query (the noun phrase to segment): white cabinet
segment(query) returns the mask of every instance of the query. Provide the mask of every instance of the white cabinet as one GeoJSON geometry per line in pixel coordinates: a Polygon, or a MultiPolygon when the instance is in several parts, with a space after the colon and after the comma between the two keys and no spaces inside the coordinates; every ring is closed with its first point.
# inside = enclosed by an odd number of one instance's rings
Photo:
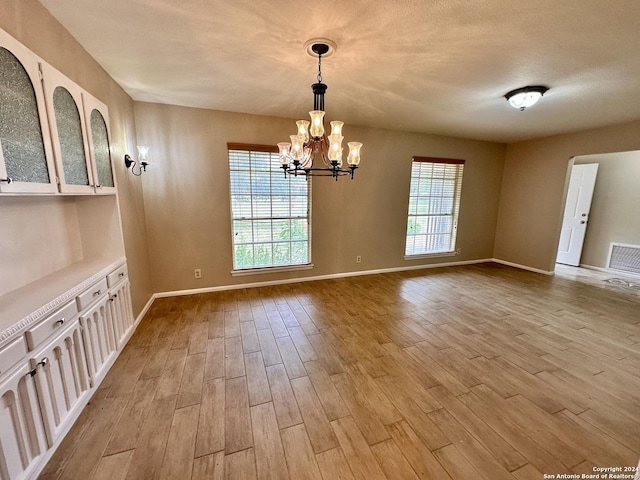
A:
{"type": "Polygon", "coordinates": [[[102,379],[115,359],[117,347],[112,320],[109,313],[110,304],[110,299],[107,295],[105,290],[102,297],[97,303],[80,314],[80,321],[82,328],[88,370],[92,386],[98,384],[102,379]]]}
{"type": "Polygon", "coordinates": [[[42,63],[43,83],[49,123],[60,192],[71,193],[90,194],[94,192],[95,180],[95,175],[91,165],[87,137],[87,131],[83,109],[82,94],[81,88],[58,71],[46,63],[42,63]]]}
{"type": "Polygon", "coordinates": [[[0,29],[0,147],[0,193],[48,193],[97,194],[116,194],[115,178],[112,167],[108,109],[106,105],[98,100],[25,47],[5,32],[0,29]]]}
{"type": "Polygon", "coordinates": [[[134,325],[126,263],[118,262],[110,265],[86,279],[59,298],[52,300],[53,310],[43,306],[38,311],[48,311],[23,332],[3,343],[0,349],[0,480],[28,480],[35,479],[80,414],[133,332],[134,325]]]}
{"type": "Polygon", "coordinates": [[[0,29],[0,195],[3,224],[11,227],[3,229],[2,266],[0,274],[0,480],[34,480],[73,424],[133,331],[129,289],[124,260],[124,247],[111,150],[122,150],[110,136],[108,110],[106,106],[6,33],[0,29]],[[118,282],[107,280],[116,272],[118,282]]]}
{"type": "Polygon", "coordinates": [[[47,441],[50,447],[55,445],[61,434],[65,433],[86,403],[90,394],[90,388],[80,324],[76,318],[67,327],[44,346],[31,354],[31,366],[36,385],[39,403],[47,441]]]}
{"type": "Polygon", "coordinates": [[[6,33],[0,30],[0,102],[2,106],[0,118],[0,193],[55,193],[57,188],[54,164],[38,61],[38,57],[6,33]]]}
{"type": "Polygon", "coordinates": [[[83,105],[92,169],[94,173],[95,185],[95,193],[102,194],[114,194],[116,191],[115,178],[113,172],[111,156],[111,150],[108,109],[104,104],[86,92],[82,92],[83,105]]]}
{"type": "Polygon", "coordinates": [[[122,348],[130,336],[134,327],[134,321],[131,303],[130,284],[127,275],[127,268],[124,264],[107,277],[107,281],[109,286],[110,314],[114,328],[115,338],[119,349],[123,349],[122,348]]]}
{"type": "Polygon", "coordinates": [[[29,366],[25,361],[22,366],[6,377],[0,384],[0,479],[5,480],[21,480],[32,478],[39,466],[39,462],[47,450],[43,426],[40,415],[33,377],[29,366]]]}

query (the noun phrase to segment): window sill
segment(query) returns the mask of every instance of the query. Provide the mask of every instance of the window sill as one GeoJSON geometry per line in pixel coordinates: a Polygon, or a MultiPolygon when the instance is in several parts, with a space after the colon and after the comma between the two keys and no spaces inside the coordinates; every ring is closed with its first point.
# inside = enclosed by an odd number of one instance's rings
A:
{"type": "Polygon", "coordinates": [[[451,257],[457,255],[455,251],[448,252],[442,252],[425,254],[413,255],[405,255],[403,260],[416,260],[432,258],[445,257],[451,257]]]}
{"type": "Polygon", "coordinates": [[[310,264],[296,265],[285,266],[267,267],[262,267],[249,269],[233,270],[230,272],[232,276],[244,276],[260,274],[278,273],[283,272],[304,270],[308,270],[313,269],[314,266],[311,262],[310,264]]]}

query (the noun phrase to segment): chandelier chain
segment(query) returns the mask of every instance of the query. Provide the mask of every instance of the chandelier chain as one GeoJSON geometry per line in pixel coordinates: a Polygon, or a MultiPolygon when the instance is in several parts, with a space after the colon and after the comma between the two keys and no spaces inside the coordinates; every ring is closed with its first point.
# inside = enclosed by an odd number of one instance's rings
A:
{"type": "Polygon", "coordinates": [[[317,77],[318,83],[322,83],[321,63],[321,54],[318,54],[318,73],[317,77]]]}

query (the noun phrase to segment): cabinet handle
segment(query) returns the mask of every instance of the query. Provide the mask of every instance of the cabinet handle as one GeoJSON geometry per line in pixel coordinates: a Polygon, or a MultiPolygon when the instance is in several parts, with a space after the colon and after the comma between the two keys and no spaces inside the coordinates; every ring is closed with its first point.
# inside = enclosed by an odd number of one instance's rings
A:
{"type": "Polygon", "coordinates": [[[37,367],[40,366],[45,367],[49,364],[49,360],[48,357],[44,357],[41,361],[36,364],[35,368],[28,372],[25,376],[29,376],[34,377],[37,372],[37,367]]]}
{"type": "Polygon", "coordinates": [[[95,187],[98,188],[102,188],[102,185],[98,184],[96,184],[95,187]]]}
{"type": "Polygon", "coordinates": [[[63,325],[65,321],[65,318],[62,318],[58,320],[54,323],[56,324],[63,325]]]}
{"type": "Polygon", "coordinates": [[[110,301],[112,302],[117,298],[117,294],[115,294],[110,297],[110,301]]]}
{"type": "Polygon", "coordinates": [[[125,274],[126,273],[122,272],[119,274],[119,277],[123,277],[125,274]]]}
{"type": "Polygon", "coordinates": [[[94,292],[93,295],[94,297],[100,295],[102,293],[101,290],[98,290],[94,292]]]}
{"type": "Polygon", "coordinates": [[[4,178],[0,179],[0,182],[9,184],[13,182],[13,179],[10,177],[6,177],[8,178],[4,178]]]}

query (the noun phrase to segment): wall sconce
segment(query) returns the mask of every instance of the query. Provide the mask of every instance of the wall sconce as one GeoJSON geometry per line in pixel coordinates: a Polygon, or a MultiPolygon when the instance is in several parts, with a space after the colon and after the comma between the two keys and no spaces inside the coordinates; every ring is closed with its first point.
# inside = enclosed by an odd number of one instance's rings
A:
{"type": "Polygon", "coordinates": [[[510,91],[504,96],[513,108],[523,111],[527,108],[534,105],[550,88],[543,86],[529,86],[510,91]]]}
{"type": "Polygon", "coordinates": [[[149,147],[143,146],[137,146],[138,154],[138,158],[139,164],[138,173],[135,172],[134,168],[137,162],[132,159],[128,154],[125,154],[124,159],[125,165],[127,169],[131,168],[131,173],[136,176],[140,176],[144,170],[146,173],[146,167],[149,165],[148,160],[148,155],[149,147]]]}

